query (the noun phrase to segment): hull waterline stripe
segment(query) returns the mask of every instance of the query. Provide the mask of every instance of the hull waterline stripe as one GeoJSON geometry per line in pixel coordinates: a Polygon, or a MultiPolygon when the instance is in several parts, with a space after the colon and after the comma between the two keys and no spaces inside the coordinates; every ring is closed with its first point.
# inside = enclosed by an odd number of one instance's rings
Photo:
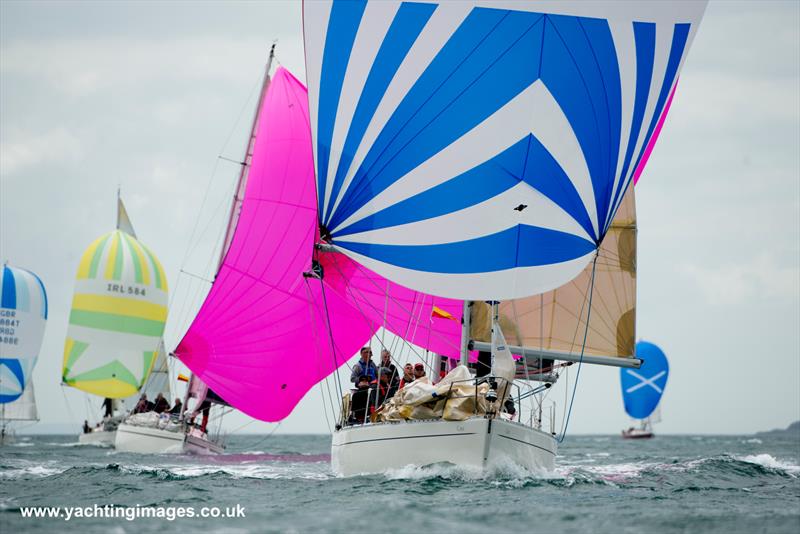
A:
{"type": "Polygon", "coordinates": [[[475,435],[478,433],[472,432],[468,433],[462,432],[456,433],[440,434],[416,436],[407,436],[383,438],[368,439],[368,440],[351,441],[338,445],[333,443],[333,446],[340,446],[371,442],[391,440],[426,438],[448,437],[453,436],[460,436],[475,435]]]}
{"type": "Polygon", "coordinates": [[[185,434],[180,438],[169,436],[163,436],[159,435],[140,432],[128,429],[122,429],[118,428],[117,432],[121,431],[125,433],[134,434],[161,439],[164,439],[176,441],[181,441],[181,442],[185,441],[185,434]]]}

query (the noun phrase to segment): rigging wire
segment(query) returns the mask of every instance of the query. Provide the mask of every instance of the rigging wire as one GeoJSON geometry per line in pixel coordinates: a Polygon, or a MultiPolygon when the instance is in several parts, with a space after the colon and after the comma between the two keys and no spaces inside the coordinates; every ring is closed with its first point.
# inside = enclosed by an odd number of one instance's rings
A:
{"type": "MultiPolygon", "coordinates": [[[[314,326],[313,313],[311,303],[313,301],[308,281],[308,278],[304,278],[305,288],[306,286],[307,301],[309,304],[307,308],[309,312],[309,321],[312,338],[315,347],[319,347],[319,337],[314,326]]],[[[336,417],[333,400],[333,396],[330,390],[330,386],[329,375],[326,375],[324,380],[330,402],[330,411],[335,421],[336,417]]],[[[323,413],[325,414],[326,422],[330,431],[332,427],[328,415],[328,408],[325,402],[325,393],[320,382],[320,391],[323,402],[323,413]]],[[[323,372],[319,364],[319,360],[317,359],[317,365],[320,377],[323,373],[323,372]]]]}
{"type": "MultiPolygon", "coordinates": [[[[246,109],[250,106],[254,94],[261,81],[260,74],[253,84],[218,154],[207,182],[201,204],[180,265],[180,270],[174,291],[170,296],[168,308],[173,309],[183,277],[181,275],[184,271],[190,256],[197,248],[208,230],[211,223],[216,216],[223,203],[218,204],[214,209],[205,228],[198,234],[203,212],[208,202],[212,186],[218,170],[221,155],[226,149],[238,127],[246,109]]],[[[189,300],[190,288],[183,295],[179,309],[179,313],[174,316],[184,318],[184,311],[189,300]]],[[[176,322],[177,332],[184,330],[184,320],[176,322]]],[[[224,195],[223,200],[229,199],[229,195],[224,195]]],[[[197,293],[191,301],[195,303],[197,293]]]]}
{"type": "Polygon", "coordinates": [[[265,441],[269,438],[279,429],[282,424],[283,421],[279,421],[281,422],[278,422],[275,428],[271,430],[269,434],[265,435],[262,439],[255,443],[250,446],[254,447],[258,445],[259,445],[265,441]]]}
{"type": "MultiPolygon", "coordinates": [[[[353,288],[352,285],[348,284],[347,289],[354,301],[359,312],[366,321],[368,325],[372,325],[372,323],[369,319],[359,303],[359,299],[352,293],[359,290],[353,288]]],[[[419,352],[417,352],[409,342],[400,336],[395,336],[399,341],[409,348],[421,361],[425,361],[422,357],[419,352]]],[[[345,278],[344,274],[334,258],[333,264],[341,276],[345,278]]],[[[388,297],[394,302],[401,306],[396,300],[391,297],[388,297]]],[[[373,309],[377,311],[377,308],[367,302],[373,309]]],[[[366,300],[361,292],[359,291],[363,300],[366,300]]],[[[404,312],[408,309],[403,308],[404,312]]]]}
{"type": "Polygon", "coordinates": [[[592,305],[593,290],[596,270],[597,255],[596,254],[593,263],[590,287],[589,293],[588,306],[586,324],[580,358],[576,374],[576,379],[574,384],[571,398],[563,430],[561,435],[558,439],[558,443],[563,443],[566,435],[577,388],[585,350],[589,327],[592,305]]]}
{"type": "MultiPolygon", "coordinates": [[[[343,398],[343,391],[341,385],[341,381],[339,373],[339,365],[337,364],[336,349],[333,337],[325,289],[325,285],[320,279],[320,284],[326,318],[326,322],[331,346],[334,367],[334,371],[336,378],[337,391],[339,398],[343,398]]],[[[346,359],[344,363],[348,363],[346,359]]]]}

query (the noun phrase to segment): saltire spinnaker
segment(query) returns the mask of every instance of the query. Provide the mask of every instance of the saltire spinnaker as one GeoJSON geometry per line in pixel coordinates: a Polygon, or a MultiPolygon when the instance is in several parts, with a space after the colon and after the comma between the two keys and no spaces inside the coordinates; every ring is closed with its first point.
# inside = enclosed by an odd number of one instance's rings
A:
{"type": "Polygon", "coordinates": [[[493,2],[478,0],[458,2],[309,2],[304,5],[304,31],[312,133],[322,238],[341,252],[378,275],[427,294],[471,300],[505,300],[537,294],[559,287],[576,277],[594,257],[651,142],[705,8],[705,2],[635,2],[593,1],[493,2]]]}
{"type": "Polygon", "coordinates": [[[168,290],[165,272],[160,262],[150,249],[127,232],[117,229],[98,238],[86,249],[79,263],[63,358],[62,379],[65,384],[98,396],[118,399],[136,394],[146,381],[156,361],[167,315],[168,290]]]}
{"type": "Polygon", "coordinates": [[[664,353],[659,347],[652,343],[640,340],[636,345],[636,356],[644,361],[639,369],[620,369],[621,386],[624,406],[627,414],[634,419],[645,419],[651,416],[661,400],[669,375],[669,367],[667,359],[664,353]]]}
{"type": "Polygon", "coordinates": [[[27,387],[32,384],[31,377],[41,346],[48,313],[48,303],[45,288],[40,278],[30,271],[5,264],[0,269],[0,404],[11,403],[21,398],[27,387]]]}

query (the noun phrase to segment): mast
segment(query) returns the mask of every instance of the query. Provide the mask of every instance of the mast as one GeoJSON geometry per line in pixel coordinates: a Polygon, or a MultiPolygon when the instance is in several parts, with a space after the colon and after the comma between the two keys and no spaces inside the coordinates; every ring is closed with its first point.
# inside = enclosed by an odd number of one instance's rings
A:
{"type": "Polygon", "coordinates": [[[460,358],[460,365],[468,365],[469,348],[471,324],[471,302],[466,300],[463,303],[462,324],[460,358]]]}
{"type": "MultiPolygon", "coordinates": [[[[499,327],[498,323],[499,319],[499,301],[490,301],[491,309],[491,335],[492,345],[494,345],[495,335],[496,334],[495,330],[499,327]]],[[[491,346],[491,367],[490,376],[494,376],[495,372],[495,361],[496,351],[494,346],[491,346]]]]}
{"type": "Polygon", "coordinates": [[[265,69],[261,90],[252,123],[250,133],[243,160],[240,164],[240,172],[233,198],[228,222],[223,243],[217,265],[217,271],[218,271],[230,246],[239,217],[246,187],[248,174],[255,145],[256,135],[261,107],[270,83],[270,73],[272,61],[274,57],[275,43],[271,46],[265,69]]]}

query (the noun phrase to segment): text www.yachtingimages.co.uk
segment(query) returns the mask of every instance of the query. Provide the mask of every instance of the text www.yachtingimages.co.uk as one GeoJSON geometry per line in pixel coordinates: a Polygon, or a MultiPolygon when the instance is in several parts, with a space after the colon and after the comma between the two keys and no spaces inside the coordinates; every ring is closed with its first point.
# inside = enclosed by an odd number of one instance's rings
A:
{"type": "Polygon", "coordinates": [[[20,512],[23,518],[57,518],[65,520],[94,518],[107,519],[123,519],[129,521],[140,519],[160,519],[171,521],[178,519],[191,518],[211,519],[220,518],[245,518],[245,508],[241,505],[225,507],[183,507],[179,506],[171,507],[143,506],[118,506],[109,504],[80,507],[20,507],[20,512]]]}

